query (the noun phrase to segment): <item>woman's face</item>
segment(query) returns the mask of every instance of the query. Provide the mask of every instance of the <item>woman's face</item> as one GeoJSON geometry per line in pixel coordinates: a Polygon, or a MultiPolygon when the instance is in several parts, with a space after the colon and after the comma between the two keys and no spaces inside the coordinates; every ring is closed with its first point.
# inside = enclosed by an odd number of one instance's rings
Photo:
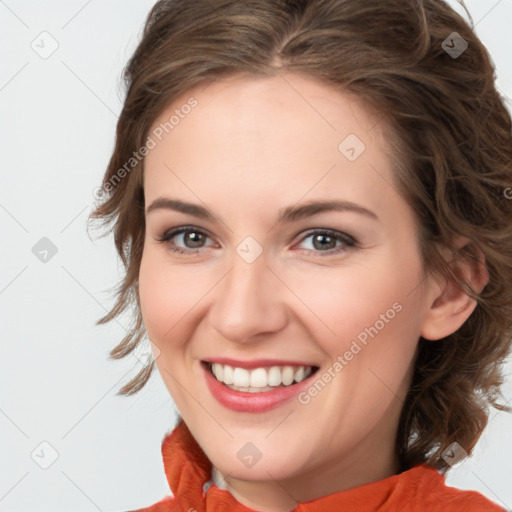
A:
{"type": "Polygon", "coordinates": [[[252,481],[275,486],[301,501],[332,492],[342,481],[355,485],[396,473],[395,439],[400,411],[409,386],[416,347],[433,296],[426,287],[412,210],[396,191],[390,162],[384,149],[388,132],[353,96],[339,92],[315,80],[295,73],[268,78],[230,78],[192,89],[158,117],[150,134],[155,144],[145,159],[146,234],[139,280],[140,301],[148,337],[161,351],[156,363],[179,412],[209,459],[239,490],[252,481]],[[218,361],[224,378],[243,387],[271,386],[273,391],[237,392],[214,380],[204,362],[218,361]],[[304,378],[312,367],[319,369],[301,382],[276,389],[274,383],[304,378]],[[325,202],[339,206],[304,207],[325,202]],[[170,231],[184,226],[188,231],[174,234],[170,231]]]}

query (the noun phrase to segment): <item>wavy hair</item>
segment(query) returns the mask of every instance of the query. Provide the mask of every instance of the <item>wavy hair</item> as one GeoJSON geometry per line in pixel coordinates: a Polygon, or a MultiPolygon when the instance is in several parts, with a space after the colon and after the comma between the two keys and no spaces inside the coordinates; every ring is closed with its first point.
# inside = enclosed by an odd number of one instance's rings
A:
{"type": "MultiPolygon", "coordinates": [[[[143,179],[144,158],[134,158],[145,145],[151,125],[171,102],[200,82],[207,83],[225,75],[274,76],[282,72],[305,73],[341,90],[354,93],[386,122],[398,189],[416,214],[424,270],[440,273],[478,301],[476,308],[459,330],[441,340],[431,341],[420,338],[411,386],[402,409],[396,443],[403,471],[424,462],[445,473],[450,468],[441,454],[454,440],[470,453],[488,423],[489,405],[501,410],[512,410],[498,402],[504,380],[503,367],[512,343],[512,138],[511,117],[495,84],[495,69],[488,52],[474,32],[474,22],[462,1],[470,23],[442,0],[248,0],[158,0],[146,19],[140,42],[123,71],[126,95],[117,125],[115,146],[103,179],[99,200],[88,220],[100,222],[114,232],[115,245],[126,271],[116,290],[116,300],[111,310],[96,323],[103,325],[130,308],[134,325],[109,355],[116,360],[129,355],[146,335],[138,296],[138,278],[145,233],[143,179]],[[456,258],[476,258],[483,253],[490,279],[479,295],[463,279],[458,265],[444,261],[438,247],[453,248],[455,238],[462,235],[470,242],[456,253],[456,258]],[[459,55],[449,49],[464,49],[464,40],[468,47],[459,55]]],[[[117,392],[126,396],[137,392],[146,384],[154,368],[154,360],[117,392]]]]}

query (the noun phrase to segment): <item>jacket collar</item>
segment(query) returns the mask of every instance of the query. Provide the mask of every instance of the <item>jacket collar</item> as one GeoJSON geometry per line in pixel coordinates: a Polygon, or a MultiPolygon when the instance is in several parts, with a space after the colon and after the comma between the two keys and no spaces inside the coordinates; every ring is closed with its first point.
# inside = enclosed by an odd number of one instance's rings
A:
{"type": "MultiPolygon", "coordinates": [[[[254,512],[254,510],[241,504],[226,490],[217,488],[212,479],[212,465],[192,435],[185,423],[181,420],[171,433],[167,434],[162,443],[162,453],[165,472],[171,491],[183,510],[194,510],[198,512],[254,512]]],[[[346,510],[361,512],[373,512],[383,510],[393,510],[393,504],[406,505],[413,496],[417,499],[426,485],[430,488],[444,485],[444,477],[434,468],[423,463],[400,474],[389,477],[383,480],[340,492],[298,505],[293,512],[324,512],[346,510]]]]}

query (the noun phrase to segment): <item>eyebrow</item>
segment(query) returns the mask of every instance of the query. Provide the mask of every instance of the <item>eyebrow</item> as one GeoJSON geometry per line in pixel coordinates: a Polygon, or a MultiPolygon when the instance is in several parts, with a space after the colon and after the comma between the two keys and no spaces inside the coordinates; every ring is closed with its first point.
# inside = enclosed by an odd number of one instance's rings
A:
{"type": "MultiPolygon", "coordinates": [[[[342,200],[322,200],[318,201],[311,201],[304,204],[286,207],[280,210],[276,223],[294,222],[318,214],[331,211],[344,211],[357,213],[366,216],[375,220],[379,220],[378,216],[373,212],[353,202],[342,200]]],[[[195,204],[175,199],[161,197],[154,200],[146,209],[146,214],[159,209],[171,210],[194,216],[209,221],[215,221],[215,216],[205,207],[195,204]]]]}

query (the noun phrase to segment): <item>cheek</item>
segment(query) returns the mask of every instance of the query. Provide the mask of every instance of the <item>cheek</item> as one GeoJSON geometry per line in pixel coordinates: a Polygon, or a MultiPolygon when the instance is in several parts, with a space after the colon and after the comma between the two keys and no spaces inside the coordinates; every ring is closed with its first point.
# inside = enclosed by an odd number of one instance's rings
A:
{"type": "Polygon", "coordinates": [[[419,336],[418,320],[420,312],[410,289],[419,268],[411,266],[389,265],[384,260],[381,265],[355,267],[315,274],[314,279],[303,279],[298,296],[307,297],[306,304],[315,313],[307,327],[329,360],[323,379],[330,391],[317,401],[314,407],[330,409],[338,424],[344,424],[348,430],[360,431],[362,423],[377,421],[395,398],[404,399],[408,385],[408,378],[419,336]]]}
{"type": "Polygon", "coordinates": [[[177,271],[177,267],[170,266],[158,251],[150,249],[144,250],[139,273],[139,293],[142,315],[149,338],[153,341],[163,350],[166,341],[176,335],[182,319],[190,307],[191,301],[197,301],[197,287],[194,294],[194,287],[186,277],[183,272],[177,271]]]}
{"type": "Polygon", "coordinates": [[[403,311],[412,311],[412,301],[414,294],[410,294],[419,272],[418,266],[408,263],[400,265],[392,257],[369,265],[355,265],[348,268],[329,268],[317,269],[313,272],[304,273],[294,278],[293,289],[313,314],[309,328],[324,342],[326,351],[331,354],[343,349],[354,339],[359,338],[362,342],[366,338],[371,339],[371,334],[389,332],[401,328],[406,320],[415,320],[403,311]]]}

